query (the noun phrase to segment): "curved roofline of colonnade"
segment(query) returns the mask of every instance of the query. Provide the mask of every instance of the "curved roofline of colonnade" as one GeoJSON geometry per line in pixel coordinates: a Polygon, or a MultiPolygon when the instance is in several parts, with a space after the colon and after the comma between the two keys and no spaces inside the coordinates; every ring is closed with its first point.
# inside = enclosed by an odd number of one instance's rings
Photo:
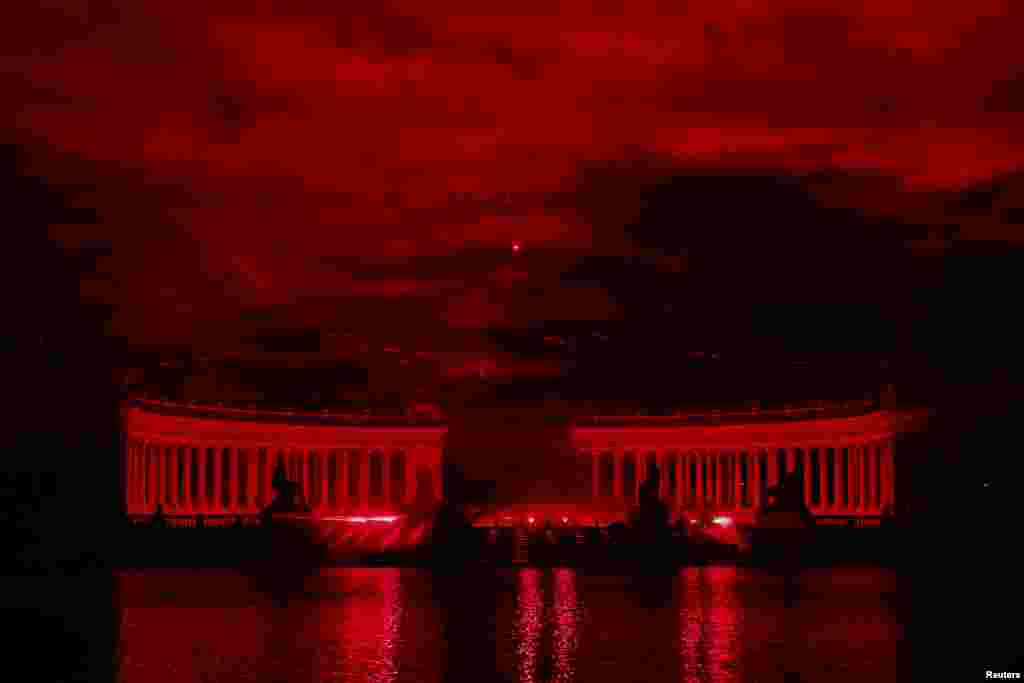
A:
{"type": "Polygon", "coordinates": [[[720,413],[680,416],[646,416],[595,417],[576,421],[571,430],[573,442],[581,446],[625,445],[655,443],[667,446],[699,448],[705,446],[736,447],[812,447],[844,443],[892,439],[900,434],[917,430],[927,422],[931,412],[924,409],[884,409],[865,404],[859,407],[844,403],[839,409],[835,407],[798,409],[770,412],[720,413]]]}
{"type": "Polygon", "coordinates": [[[265,424],[308,425],[314,426],[417,427],[446,427],[445,421],[429,415],[396,416],[385,416],[356,412],[341,413],[324,410],[319,412],[237,408],[228,406],[191,403],[180,403],[131,397],[123,402],[122,413],[127,414],[132,408],[146,413],[171,417],[265,424]]]}

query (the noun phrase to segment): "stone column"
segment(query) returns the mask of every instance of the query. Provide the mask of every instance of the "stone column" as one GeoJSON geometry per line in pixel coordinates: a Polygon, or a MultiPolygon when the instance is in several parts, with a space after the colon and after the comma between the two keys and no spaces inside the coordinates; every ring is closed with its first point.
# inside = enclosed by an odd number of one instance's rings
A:
{"type": "Polygon", "coordinates": [[[639,487],[643,479],[642,473],[643,467],[643,455],[634,449],[629,451],[632,455],[634,467],[634,472],[633,489],[627,494],[631,504],[635,504],[638,496],[639,487]]]}
{"type": "Polygon", "coordinates": [[[133,503],[133,488],[135,468],[134,463],[134,448],[133,443],[130,439],[126,439],[125,443],[124,474],[124,489],[119,493],[123,496],[126,510],[131,514],[133,503]]]}
{"type": "Polygon", "coordinates": [[[854,448],[849,443],[846,447],[846,454],[847,460],[845,468],[845,510],[849,513],[855,509],[855,487],[856,483],[855,476],[855,470],[856,460],[854,448]]]}
{"type": "Polygon", "coordinates": [[[879,493],[879,507],[884,510],[891,502],[891,497],[890,490],[892,486],[892,480],[889,468],[889,462],[887,457],[889,449],[887,441],[882,441],[882,454],[879,459],[879,472],[882,476],[882,489],[879,493]]]}
{"type": "Polygon", "coordinates": [[[441,466],[442,454],[439,448],[434,450],[433,455],[432,470],[434,474],[433,478],[434,482],[434,497],[435,501],[441,501],[444,495],[442,478],[441,466]]]}
{"type": "Polygon", "coordinates": [[[827,448],[821,445],[817,450],[818,463],[819,467],[819,501],[818,508],[823,512],[828,509],[828,494],[829,496],[828,486],[827,448]]]}
{"type": "Polygon", "coordinates": [[[668,475],[666,467],[667,458],[664,449],[659,448],[655,452],[655,463],[659,473],[658,488],[658,496],[660,500],[665,500],[668,489],[668,475]]]}
{"type": "Polygon", "coordinates": [[[773,447],[768,447],[766,455],[766,471],[767,478],[766,482],[769,488],[773,487],[778,485],[778,449],[773,447]]]}
{"type": "Polygon", "coordinates": [[[165,512],[167,512],[167,446],[162,443],[157,443],[157,450],[155,454],[157,461],[157,497],[154,503],[154,510],[158,505],[163,507],[165,512]]]}
{"type": "MultiPolygon", "coordinates": [[[[337,509],[344,509],[349,499],[348,482],[348,473],[349,449],[341,449],[337,455],[337,479],[335,485],[335,501],[337,509]]],[[[415,451],[410,458],[410,469],[412,473],[411,479],[416,486],[416,471],[417,463],[415,451]]]]}
{"type": "Polygon", "coordinates": [[[751,490],[751,500],[752,506],[755,511],[761,507],[762,503],[762,493],[760,460],[761,461],[759,449],[753,449],[750,455],[749,469],[749,479],[751,490]]]}
{"type": "Polygon", "coordinates": [[[876,444],[871,443],[865,448],[867,449],[865,467],[866,493],[866,510],[873,514],[877,513],[877,488],[875,484],[875,476],[876,468],[875,463],[877,456],[876,444]]]}
{"type": "Polygon", "coordinates": [[[728,472],[730,468],[730,464],[734,457],[735,453],[724,452],[719,455],[717,477],[718,475],[718,506],[723,509],[728,503],[729,483],[728,472]]]}
{"type": "Polygon", "coordinates": [[[796,454],[795,449],[791,448],[787,448],[785,452],[786,456],[786,474],[788,475],[795,471],[796,467],[796,454]]]}
{"type": "Polygon", "coordinates": [[[167,482],[167,446],[162,443],[156,446],[157,476],[156,481],[157,485],[155,503],[157,505],[162,506],[165,512],[168,510],[168,502],[166,493],[168,485],[167,482]]]}
{"type": "Polygon", "coordinates": [[[703,509],[705,506],[704,483],[706,474],[704,469],[706,464],[707,454],[701,450],[694,458],[696,467],[695,471],[696,476],[695,487],[696,508],[703,509]]]}
{"type": "Polygon", "coordinates": [[[192,446],[186,446],[184,454],[183,471],[183,497],[182,504],[185,511],[191,513],[193,510],[193,504],[191,487],[192,481],[191,472],[193,459],[192,446]]]}
{"type": "MultiPolygon", "coordinates": [[[[369,508],[370,455],[370,451],[366,450],[360,450],[359,454],[360,466],[360,488],[359,503],[360,509],[365,510],[369,508]]],[[[438,499],[437,492],[439,485],[436,474],[433,467],[432,461],[430,467],[435,502],[438,499]]]]}
{"type": "Polygon", "coordinates": [[[226,475],[228,486],[228,493],[229,497],[227,507],[228,511],[233,513],[238,511],[239,507],[239,473],[240,467],[239,456],[239,452],[237,448],[231,448],[229,451],[229,469],[226,475]]]}
{"type": "Polygon", "coordinates": [[[123,498],[125,504],[125,508],[128,513],[132,513],[133,499],[133,488],[135,468],[134,463],[134,448],[133,443],[130,438],[126,438],[124,449],[124,488],[119,493],[123,498]]]}
{"type": "Polygon", "coordinates": [[[246,450],[246,509],[251,512],[257,511],[259,507],[258,502],[258,493],[259,485],[258,468],[259,448],[251,447],[246,450]]]}
{"type": "Polygon", "coordinates": [[[138,454],[139,446],[137,442],[130,441],[129,460],[128,495],[129,512],[135,513],[138,503],[138,477],[139,471],[138,454]]]}
{"type": "Polygon", "coordinates": [[[147,508],[150,512],[154,512],[158,501],[159,483],[159,446],[151,442],[147,442],[147,469],[148,473],[147,482],[147,508]]]}
{"type": "Polygon", "coordinates": [[[870,444],[863,446],[863,464],[862,471],[863,483],[862,488],[863,492],[862,501],[862,508],[867,512],[871,513],[873,510],[873,504],[872,499],[874,487],[872,481],[872,475],[873,471],[872,462],[872,458],[874,454],[874,447],[870,444]]]}
{"type": "Polygon", "coordinates": [[[860,511],[861,507],[862,479],[861,448],[859,444],[856,444],[851,447],[851,456],[853,461],[852,488],[852,497],[853,503],[851,507],[855,511],[860,511]]]}
{"type": "Polygon", "coordinates": [[[174,494],[175,508],[182,511],[185,507],[185,454],[186,448],[179,446],[174,449],[174,463],[173,467],[174,483],[174,494]]]}
{"type": "MultiPolygon", "coordinates": [[[[832,472],[831,503],[828,504],[828,510],[833,511],[838,510],[840,503],[840,469],[838,465],[841,456],[840,449],[835,447],[834,444],[830,446],[832,449],[832,472]]],[[[829,461],[826,448],[826,454],[825,458],[826,466],[829,461]]]]}
{"type": "Polygon", "coordinates": [[[736,451],[733,455],[732,476],[735,480],[733,483],[733,495],[735,499],[732,507],[737,510],[743,510],[743,491],[745,487],[743,485],[743,454],[746,453],[746,476],[748,476],[748,486],[750,486],[751,466],[751,451],[736,451]]]}
{"type": "Polygon", "coordinates": [[[168,445],[160,444],[158,454],[158,485],[157,501],[163,508],[165,512],[169,511],[170,502],[167,494],[169,486],[168,474],[169,466],[169,458],[168,445]]]}
{"type": "Polygon", "coordinates": [[[177,481],[177,467],[176,462],[177,446],[168,446],[165,448],[164,461],[164,485],[165,507],[169,512],[176,507],[177,481]]]}
{"type": "Polygon", "coordinates": [[[716,451],[707,456],[705,464],[707,472],[705,485],[705,489],[707,500],[712,506],[717,504],[717,477],[718,479],[717,464],[718,452],[716,451]]]}
{"type": "Polygon", "coordinates": [[[613,467],[613,499],[621,503],[625,498],[623,485],[624,465],[624,454],[619,448],[612,451],[613,467]]]}
{"type": "Polygon", "coordinates": [[[214,453],[213,472],[213,484],[214,492],[213,501],[211,501],[211,512],[220,513],[224,511],[223,490],[223,449],[219,444],[215,449],[214,453]]]}
{"type": "Polygon", "coordinates": [[[887,493],[890,505],[895,506],[896,502],[897,472],[894,456],[894,441],[890,440],[885,443],[884,452],[883,450],[888,472],[889,482],[887,493]]]}
{"type": "Polygon", "coordinates": [[[144,507],[147,512],[151,512],[154,507],[154,478],[155,470],[152,449],[152,445],[148,442],[143,442],[143,452],[145,472],[144,477],[144,507]]]}
{"type": "Polygon", "coordinates": [[[204,512],[207,508],[206,477],[207,450],[205,444],[200,444],[197,449],[196,456],[196,495],[193,501],[193,509],[198,512],[204,512]]]}
{"type": "Polygon", "coordinates": [[[590,454],[592,462],[592,502],[596,503],[599,499],[600,490],[599,471],[599,453],[592,451],[590,454]]]}
{"type": "Polygon", "coordinates": [[[144,441],[141,447],[141,483],[140,481],[142,511],[149,512],[152,508],[153,495],[152,490],[153,472],[151,454],[151,445],[144,441]]]}
{"type": "Polygon", "coordinates": [[[705,464],[706,470],[706,479],[705,483],[706,501],[710,506],[716,506],[718,501],[718,451],[714,451],[706,456],[705,464]]]}
{"type": "Polygon", "coordinates": [[[812,478],[811,455],[811,449],[805,447],[801,452],[801,466],[803,470],[803,480],[804,500],[805,504],[809,509],[813,507],[812,492],[812,478]]]}
{"type": "Polygon", "coordinates": [[[266,457],[263,463],[264,471],[263,469],[262,504],[265,506],[269,504],[273,497],[272,481],[277,455],[273,448],[266,448],[266,457]]]}
{"type": "Polygon", "coordinates": [[[684,451],[676,451],[676,468],[675,472],[676,482],[676,496],[675,500],[677,509],[683,507],[686,501],[685,494],[683,487],[688,478],[684,469],[686,465],[686,455],[684,451]]]}
{"type": "Polygon", "coordinates": [[[673,504],[677,509],[682,507],[684,501],[682,487],[684,479],[683,469],[685,461],[685,455],[683,451],[675,451],[673,457],[675,465],[675,469],[673,473],[675,488],[675,494],[673,498],[673,504]]]}
{"type": "Polygon", "coordinates": [[[321,512],[325,511],[329,508],[328,461],[330,451],[320,451],[318,454],[318,466],[320,489],[320,494],[318,504],[318,508],[321,512]]]}
{"type": "Polygon", "coordinates": [[[860,496],[860,479],[859,472],[860,468],[859,447],[855,444],[849,445],[849,480],[848,484],[849,494],[849,509],[854,512],[859,510],[860,496]]]}
{"type": "Polygon", "coordinates": [[[866,449],[863,444],[858,444],[857,447],[857,499],[858,503],[857,510],[863,512],[865,508],[865,479],[864,472],[866,456],[866,449]]]}

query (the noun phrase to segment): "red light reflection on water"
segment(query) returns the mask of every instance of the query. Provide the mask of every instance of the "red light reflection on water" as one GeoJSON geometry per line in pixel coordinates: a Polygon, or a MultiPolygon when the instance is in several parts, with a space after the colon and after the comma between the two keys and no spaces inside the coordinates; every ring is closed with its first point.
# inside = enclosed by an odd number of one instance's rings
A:
{"type": "Polygon", "coordinates": [[[401,629],[405,608],[405,599],[398,570],[381,570],[370,568],[350,568],[345,570],[324,572],[324,585],[336,599],[318,601],[310,606],[317,614],[320,631],[317,641],[327,646],[319,657],[321,672],[318,680],[336,680],[339,675],[359,671],[368,680],[383,683],[389,683],[398,677],[401,639],[401,629]]]}
{"type": "Polygon", "coordinates": [[[738,666],[742,635],[742,609],[737,590],[737,571],[735,567],[720,566],[684,569],[681,573],[684,595],[680,608],[680,635],[679,640],[681,679],[685,681],[707,681],[724,682],[741,680],[742,676],[738,666]]]}
{"type": "Polygon", "coordinates": [[[579,646],[580,628],[580,609],[576,585],[576,575],[573,569],[561,568],[551,571],[524,569],[519,574],[517,616],[518,665],[520,682],[529,683],[544,680],[567,682],[576,680],[576,654],[579,646]],[[550,600],[545,600],[545,587],[550,576],[553,583],[553,593],[550,600]]]}
{"type": "Polygon", "coordinates": [[[575,679],[575,657],[579,642],[579,607],[575,582],[577,574],[571,569],[562,568],[554,570],[554,623],[555,627],[553,648],[555,669],[553,679],[557,681],[571,681],[575,679]]]}
{"type": "Polygon", "coordinates": [[[532,683],[537,680],[537,666],[540,655],[541,638],[543,627],[543,598],[540,584],[541,572],[536,569],[524,569],[519,574],[517,617],[519,668],[520,680],[526,683],[532,683]]]}

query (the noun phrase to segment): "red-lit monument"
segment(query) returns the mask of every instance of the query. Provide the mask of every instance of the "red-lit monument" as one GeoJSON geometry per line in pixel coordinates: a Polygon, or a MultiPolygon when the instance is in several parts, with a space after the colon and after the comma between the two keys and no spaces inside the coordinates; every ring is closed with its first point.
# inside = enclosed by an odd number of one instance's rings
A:
{"type": "MultiPolygon", "coordinates": [[[[893,510],[896,498],[896,439],[916,424],[919,414],[847,405],[829,408],[666,417],[593,417],[575,420],[568,433],[572,449],[590,465],[590,501],[560,505],[551,501],[520,501],[480,520],[492,524],[539,515],[557,523],[568,513],[574,525],[608,524],[626,519],[637,502],[639,487],[650,464],[661,471],[659,496],[669,504],[673,516],[727,513],[737,524],[752,524],[770,489],[787,473],[800,470],[806,506],[818,517],[872,518],[893,510]]],[[[280,460],[313,511],[321,514],[386,515],[417,505],[429,505],[442,499],[441,474],[447,427],[439,421],[244,410],[134,400],[124,404],[126,504],[129,515],[150,515],[159,504],[168,516],[255,515],[270,502],[272,471],[280,460]]]]}

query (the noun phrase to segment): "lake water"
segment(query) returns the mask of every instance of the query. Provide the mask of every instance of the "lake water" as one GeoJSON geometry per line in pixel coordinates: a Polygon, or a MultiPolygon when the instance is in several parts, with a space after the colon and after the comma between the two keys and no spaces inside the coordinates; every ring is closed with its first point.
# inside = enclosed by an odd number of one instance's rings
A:
{"type": "Polygon", "coordinates": [[[661,577],[614,576],[573,569],[509,569],[445,576],[418,569],[330,569],[286,585],[230,571],[138,571],[119,574],[120,635],[117,656],[122,681],[153,683],[164,681],[272,682],[395,681],[616,681],[870,681],[874,683],[909,679],[902,649],[904,629],[898,577],[892,570],[869,568],[807,570],[790,579],[754,568],[694,567],[661,577]]]}

